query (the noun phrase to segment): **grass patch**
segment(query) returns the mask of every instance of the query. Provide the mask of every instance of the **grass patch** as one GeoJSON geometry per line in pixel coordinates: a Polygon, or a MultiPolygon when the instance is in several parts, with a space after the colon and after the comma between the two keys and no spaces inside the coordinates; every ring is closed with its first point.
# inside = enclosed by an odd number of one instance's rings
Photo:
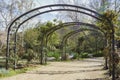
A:
{"type": "Polygon", "coordinates": [[[12,70],[14,69],[5,70],[4,68],[0,69],[0,78],[3,78],[12,76],[23,73],[27,73],[26,72],[34,69],[38,67],[33,66],[35,67],[31,66],[33,67],[28,67],[20,69],[12,70]]]}

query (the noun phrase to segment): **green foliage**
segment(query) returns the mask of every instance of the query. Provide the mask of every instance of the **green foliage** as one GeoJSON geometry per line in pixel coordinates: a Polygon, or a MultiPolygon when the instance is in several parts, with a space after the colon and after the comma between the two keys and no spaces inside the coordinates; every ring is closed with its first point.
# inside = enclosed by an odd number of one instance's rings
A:
{"type": "Polygon", "coordinates": [[[83,43],[85,39],[84,39],[83,35],[82,37],[79,37],[78,40],[76,48],[76,51],[79,55],[83,49],[82,46],[83,48],[83,43]]]}
{"type": "MultiPolygon", "coordinates": [[[[112,31],[112,29],[110,25],[110,22],[109,22],[103,17],[101,17],[102,21],[97,21],[97,25],[102,29],[100,30],[103,30],[105,34],[106,32],[106,38],[109,39],[110,39],[110,35],[112,31]]],[[[116,12],[111,10],[107,10],[107,11],[103,13],[103,16],[104,16],[110,20],[112,24],[113,23],[115,25],[119,24],[118,23],[118,13],[116,13],[116,12]]],[[[114,25],[114,30],[116,28],[114,25]]]]}
{"type": "MultiPolygon", "coordinates": [[[[42,23],[36,24],[38,25],[34,28],[30,28],[26,30],[24,35],[25,39],[24,38],[26,50],[23,52],[26,54],[22,54],[25,56],[21,57],[28,60],[28,62],[32,60],[30,59],[34,59],[32,58],[36,56],[33,55],[36,55],[37,52],[38,54],[42,44],[44,48],[46,46],[44,46],[46,43],[46,34],[50,29],[54,27],[57,22],[57,20],[54,20],[54,22],[51,22],[49,21],[45,23],[40,24],[42,23]],[[30,50],[29,50],[27,49],[32,49],[30,50]],[[30,51],[32,50],[33,50],[34,51],[30,51]]],[[[55,45],[58,45],[59,43],[59,36],[57,32],[56,32],[51,35],[50,36],[48,40],[47,48],[48,48],[47,52],[52,49],[54,52],[56,49],[55,45]]],[[[57,54],[55,57],[57,58],[57,54]]]]}
{"type": "Polygon", "coordinates": [[[24,59],[28,59],[27,60],[29,63],[35,56],[35,55],[32,49],[28,49],[27,51],[28,52],[24,54],[22,58],[24,59]]]}
{"type": "Polygon", "coordinates": [[[98,51],[100,52],[95,53],[97,52],[93,53],[93,57],[103,57],[104,53],[103,55],[102,51],[98,51]]]}
{"type": "Polygon", "coordinates": [[[0,53],[1,56],[5,56],[6,50],[6,46],[5,45],[1,48],[0,53]]]}
{"type": "Polygon", "coordinates": [[[78,59],[78,53],[74,53],[73,55],[73,59],[78,59]]]}
{"type": "Polygon", "coordinates": [[[36,30],[38,29],[30,28],[26,30],[24,36],[25,37],[24,40],[26,44],[25,44],[27,48],[33,48],[37,45],[39,44],[38,38],[39,34],[40,33],[36,30]]]}
{"type": "Polygon", "coordinates": [[[9,71],[2,68],[0,70],[0,77],[4,77],[5,75],[9,73],[9,71]]]}
{"type": "MultiPolygon", "coordinates": [[[[38,29],[39,33],[38,41],[43,39],[43,36],[45,41],[46,39],[46,34],[50,29],[51,31],[51,27],[52,29],[55,25],[56,21],[55,19],[54,23],[49,21],[43,24],[39,24],[38,27],[35,27],[38,29]]],[[[59,34],[56,32],[55,32],[51,35],[50,36],[48,42],[48,47],[54,47],[55,44],[56,46],[59,42],[59,34]]],[[[44,41],[44,43],[45,43],[45,42],[44,41]]]]}
{"type": "Polygon", "coordinates": [[[89,58],[88,53],[81,53],[80,57],[83,58],[89,58]]]}
{"type": "Polygon", "coordinates": [[[60,59],[60,54],[58,53],[56,53],[52,56],[55,57],[56,61],[59,61],[60,59]]]}
{"type": "Polygon", "coordinates": [[[48,52],[47,55],[49,57],[53,57],[54,53],[55,52],[48,52]]]}
{"type": "Polygon", "coordinates": [[[55,61],[58,61],[60,60],[60,56],[61,56],[59,52],[57,51],[53,52],[48,52],[47,56],[49,57],[53,57],[57,60],[55,61]]]}
{"type": "Polygon", "coordinates": [[[0,78],[12,76],[17,74],[24,73],[27,71],[34,69],[36,67],[32,68],[34,67],[26,67],[28,68],[24,68],[15,70],[12,69],[6,70],[2,68],[0,70],[0,78]]]}

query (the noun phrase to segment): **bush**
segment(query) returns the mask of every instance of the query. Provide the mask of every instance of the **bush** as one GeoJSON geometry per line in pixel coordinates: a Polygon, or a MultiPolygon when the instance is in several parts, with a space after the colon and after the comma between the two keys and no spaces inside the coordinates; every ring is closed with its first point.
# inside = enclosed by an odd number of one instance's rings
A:
{"type": "Polygon", "coordinates": [[[47,55],[49,57],[53,57],[54,53],[55,52],[48,52],[47,55]]]}
{"type": "Polygon", "coordinates": [[[0,70],[0,77],[4,77],[5,75],[9,73],[10,72],[2,68],[0,70]]]}
{"type": "Polygon", "coordinates": [[[103,57],[103,55],[102,51],[97,52],[99,53],[93,53],[93,57],[103,57]]]}
{"type": "Polygon", "coordinates": [[[0,70],[0,78],[12,76],[17,74],[24,73],[27,71],[34,69],[33,67],[29,67],[25,68],[13,70],[13,69],[6,70],[2,68],[0,70]]]}
{"type": "Polygon", "coordinates": [[[81,53],[80,57],[83,58],[89,58],[88,53],[81,53]]]}
{"type": "Polygon", "coordinates": [[[56,60],[59,61],[60,58],[60,54],[58,53],[54,53],[53,58],[54,56],[56,60]]]}
{"type": "Polygon", "coordinates": [[[78,54],[76,53],[74,53],[73,59],[77,59],[78,58],[78,54]]]}
{"type": "Polygon", "coordinates": [[[47,56],[49,57],[53,57],[58,61],[60,59],[60,55],[59,52],[55,51],[57,52],[48,52],[47,56]]]}
{"type": "Polygon", "coordinates": [[[23,59],[27,59],[28,63],[29,62],[35,57],[35,55],[32,49],[28,49],[27,51],[28,52],[24,54],[22,58],[23,59]]]}

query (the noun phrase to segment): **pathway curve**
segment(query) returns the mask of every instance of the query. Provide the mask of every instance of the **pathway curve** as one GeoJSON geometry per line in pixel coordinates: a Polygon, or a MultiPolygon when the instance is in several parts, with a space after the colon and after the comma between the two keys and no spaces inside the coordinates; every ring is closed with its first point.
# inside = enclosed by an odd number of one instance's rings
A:
{"type": "Polygon", "coordinates": [[[26,72],[28,73],[19,74],[15,76],[10,77],[2,79],[0,79],[1,80],[105,80],[102,78],[106,78],[105,77],[104,73],[107,71],[102,70],[103,66],[103,64],[102,66],[103,62],[102,58],[93,58],[91,59],[87,59],[78,61],[64,62],[50,62],[50,64],[46,66],[43,66],[32,71],[26,72]]]}

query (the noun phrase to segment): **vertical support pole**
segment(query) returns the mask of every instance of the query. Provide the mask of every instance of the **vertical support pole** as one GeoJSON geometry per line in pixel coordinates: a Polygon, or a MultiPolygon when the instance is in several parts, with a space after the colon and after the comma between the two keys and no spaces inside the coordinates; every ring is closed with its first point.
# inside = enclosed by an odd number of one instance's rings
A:
{"type": "Polygon", "coordinates": [[[41,42],[41,48],[40,46],[41,50],[40,48],[41,57],[40,55],[41,61],[40,63],[43,64],[45,63],[45,55],[43,51],[44,45],[45,36],[44,34],[41,42]]]}
{"type": "Polygon", "coordinates": [[[7,42],[6,55],[6,69],[7,71],[9,67],[8,62],[9,64],[9,40],[10,34],[9,36],[9,31],[8,29],[7,38],[7,42]]]}
{"type": "Polygon", "coordinates": [[[63,59],[64,54],[63,56],[64,53],[64,49],[63,51],[64,45],[63,47],[63,43],[62,41],[60,48],[61,46],[61,62],[63,59]]]}
{"type": "Polygon", "coordinates": [[[62,49],[64,49],[65,56],[65,60],[67,60],[67,52],[66,54],[67,50],[66,52],[67,47],[66,49],[67,42],[67,38],[64,43],[64,47],[66,47],[62,49]]]}
{"type": "Polygon", "coordinates": [[[66,42],[65,45],[65,49],[64,47],[65,56],[65,60],[67,60],[67,56],[66,49],[66,42]]]}
{"type": "Polygon", "coordinates": [[[96,41],[95,39],[96,43],[96,55],[98,53],[97,46],[98,48],[97,43],[97,34],[96,36],[96,41]]]}
{"type": "Polygon", "coordinates": [[[41,60],[40,64],[43,64],[43,38],[41,42],[41,46],[40,49],[41,47],[40,52],[41,55],[40,58],[41,59],[40,62],[41,60]]]}
{"type": "Polygon", "coordinates": [[[115,38],[114,34],[115,30],[114,32],[114,26],[112,24],[112,35],[111,33],[112,41],[112,80],[115,80],[115,41],[114,36],[115,38]]]}
{"type": "Polygon", "coordinates": [[[44,62],[46,65],[47,59],[47,37],[45,33],[45,37],[44,50],[44,62]]]}
{"type": "Polygon", "coordinates": [[[16,44],[17,40],[17,32],[15,32],[15,36],[14,43],[14,71],[16,68],[16,52],[17,42],[16,44]]]}
{"type": "Polygon", "coordinates": [[[66,56],[65,49],[65,43],[63,39],[61,47],[62,51],[61,60],[65,60],[66,56]]]}

